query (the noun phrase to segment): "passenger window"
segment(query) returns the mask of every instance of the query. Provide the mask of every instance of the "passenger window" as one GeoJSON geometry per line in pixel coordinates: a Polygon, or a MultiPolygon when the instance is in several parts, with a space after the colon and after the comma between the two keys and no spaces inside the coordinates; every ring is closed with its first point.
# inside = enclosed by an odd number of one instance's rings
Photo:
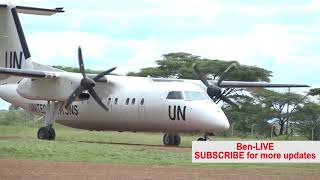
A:
{"type": "Polygon", "coordinates": [[[133,98],[132,101],[132,105],[136,104],[135,103],[135,98],[133,98]]]}
{"type": "Polygon", "coordinates": [[[140,102],[140,105],[144,105],[144,98],[142,98],[140,102]]]}
{"type": "Polygon", "coordinates": [[[109,106],[111,102],[111,98],[108,98],[107,105],[108,106],[109,106]]]}
{"type": "Polygon", "coordinates": [[[118,98],[115,98],[114,103],[116,106],[118,102],[118,98]]]}
{"type": "Polygon", "coordinates": [[[182,91],[172,91],[168,93],[167,99],[181,99],[182,101],[183,98],[182,91]]]}
{"type": "Polygon", "coordinates": [[[126,100],[126,105],[128,105],[130,100],[128,97],[126,100]]]}

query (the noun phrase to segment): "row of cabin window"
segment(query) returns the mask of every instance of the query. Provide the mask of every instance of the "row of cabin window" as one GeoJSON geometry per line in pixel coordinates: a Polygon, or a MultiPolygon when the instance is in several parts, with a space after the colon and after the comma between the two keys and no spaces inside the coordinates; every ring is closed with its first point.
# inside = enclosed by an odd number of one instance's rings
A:
{"type": "MultiPolygon", "coordinates": [[[[109,106],[111,103],[112,98],[108,98],[107,105],[109,106]]],[[[131,101],[131,105],[134,105],[136,101],[136,100],[134,97],[131,101]]],[[[130,99],[131,98],[127,98],[125,104],[128,105],[129,105],[130,99]]],[[[114,104],[117,105],[118,103],[118,98],[115,98],[114,100],[114,104]]],[[[140,102],[140,105],[144,105],[144,98],[142,98],[140,102]]]]}

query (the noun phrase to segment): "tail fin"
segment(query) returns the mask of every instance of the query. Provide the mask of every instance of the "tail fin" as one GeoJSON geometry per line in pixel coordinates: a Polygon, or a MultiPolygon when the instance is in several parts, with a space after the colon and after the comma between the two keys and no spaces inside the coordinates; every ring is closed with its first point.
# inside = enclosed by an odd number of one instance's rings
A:
{"type": "MultiPolygon", "coordinates": [[[[62,8],[50,9],[37,8],[31,7],[19,6],[15,6],[11,4],[0,4],[0,67],[22,69],[33,69],[33,65],[31,61],[31,54],[28,47],[19,18],[18,13],[30,14],[39,15],[50,15],[54,14],[58,12],[64,12],[62,8]]],[[[1,80],[5,79],[9,77],[0,77],[0,81],[1,80]]]]}

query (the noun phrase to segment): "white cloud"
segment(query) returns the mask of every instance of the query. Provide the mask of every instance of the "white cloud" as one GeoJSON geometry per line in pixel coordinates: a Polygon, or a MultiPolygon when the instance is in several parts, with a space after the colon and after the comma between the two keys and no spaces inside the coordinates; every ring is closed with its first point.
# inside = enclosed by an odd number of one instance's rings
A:
{"type": "Polygon", "coordinates": [[[180,49],[184,51],[193,53],[204,57],[231,60],[238,60],[245,64],[258,65],[259,63],[256,57],[258,55],[268,57],[275,60],[279,64],[291,63],[294,61],[299,61],[303,60],[304,56],[298,55],[304,53],[304,49],[300,45],[301,42],[307,43],[312,38],[302,33],[294,32],[293,31],[300,28],[294,26],[274,24],[257,24],[251,31],[235,35],[208,35],[200,37],[195,37],[181,43],[180,49]]]}
{"type": "Polygon", "coordinates": [[[166,0],[159,2],[155,2],[153,3],[153,7],[146,9],[146,12],[151,15],[165,16],[184,17],[199,17],[206,18],[210,17],[215,16],[223,11],[223,7],[222,4],[217,2],[218,1],[202,0],[193,1],[175,0],[166,0]]]}
{"type": "Polygon", "coordinates": [[[78,66],[77,55],[77,47],[80,45],[83,51],[83,55],[86,67],[90,68],[103,69],[106,67],[113,65],[119,66],[116,72],[124,74],[130,71],[138,70],[143,67],[155,65],[155,59],[160,58],[161,54],[159,45],[157,40],[151,39],[140,40],[130,39],[113,39],[100,34],[81,32],[48,32],[34,33],[28,38],[28,42],[33,60],[42,64],[53,65],[78,66]],[[122,62],[112,56],[113,51],[126,54],[132,52],[132,55],[122,62]]]}
{"type": "Polygon", "coordinates": [[[302,3],[295,3],[293,2],[289,4],[287,3],[281,3],[281,1],[278,2],[278,4],[274,3],[260,5],[258,4],[254,5],[250,4],[237,4],[238,6],[234,9],[237,9],[241,15],[252,16],[275,16],[283,14],[294,13],[298,14],[303,13],[307,13],[318,12],[320,9],[320,2],[317,0],[314,0],[310,1],[306,1],[302,3]]]}
{"type": "Polygon", "coordinates": [[[84,58],[97,59],[102,59],[107,50],[107,40],[105,36],[98,34],[89,33],[85,32],[67,32],[47,32],[35,33],[28,37],[28,42],[32,56],[34,61],[38,61],[39,63],[50,64],[55,64],[53,65],[61,64],[61,65],[65,64],[69,65],[72,64],[77,65],[77,50],[78,46],[82,46],[84,58]]]}

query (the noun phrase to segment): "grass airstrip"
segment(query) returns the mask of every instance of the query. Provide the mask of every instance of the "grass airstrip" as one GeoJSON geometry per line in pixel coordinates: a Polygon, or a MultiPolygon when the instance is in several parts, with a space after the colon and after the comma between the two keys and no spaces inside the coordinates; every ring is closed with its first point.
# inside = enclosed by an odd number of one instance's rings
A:
{"type": "MultiPolygon", "coordinates": [[[[57,135],[55,141],[37,140],[36,133],[41,124],[19,124],[15,125],[0,125],[0,158],[9,158],[24,159],[69,162],[90,162],[105,163],[128,164],[157,165],[165,165],[186,166],[224,168],[230,167],[235,168],[281,168],[304,169],[311,172],[320,170],[320,164],[229,164],[193,164],[191,161],[191,144],[198,136],[182,135],[182,143],[180,148],[174,147],[166,147],[162,146],[162,133],[151,133],[111,132],[102,132],[79,130],[66,127],[56,124],[55,128],[57,135]]],[[[217,140],[233,140],[241,138],[215,138],[217,140]]]]}

